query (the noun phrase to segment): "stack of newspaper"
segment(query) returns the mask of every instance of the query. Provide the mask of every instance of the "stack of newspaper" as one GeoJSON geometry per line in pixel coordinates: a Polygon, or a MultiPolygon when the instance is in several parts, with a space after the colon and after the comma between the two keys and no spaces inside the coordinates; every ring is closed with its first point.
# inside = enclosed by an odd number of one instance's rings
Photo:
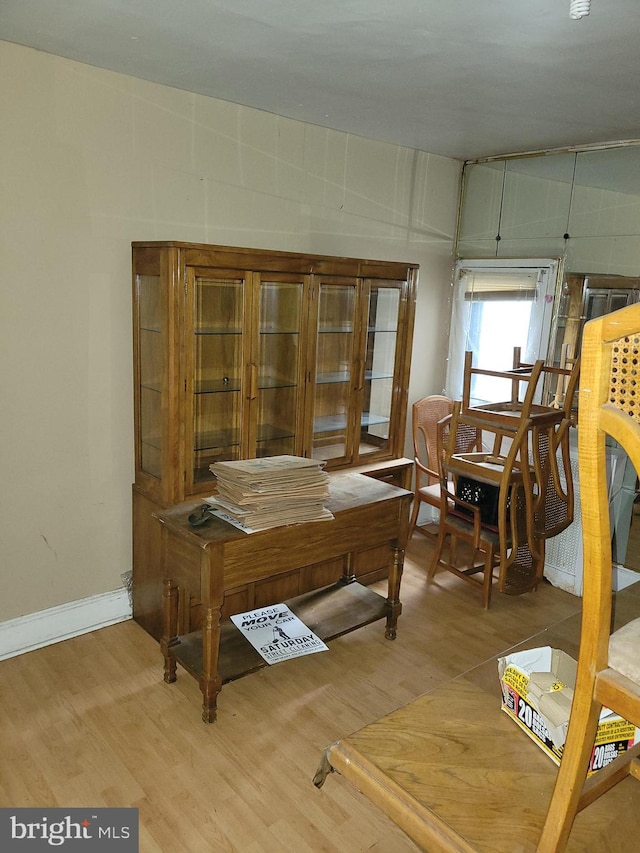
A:
{"type": "Polygon", "coordinates": [[[333,515],[325,506],[329,493],[329,477],[323,469],[325,463],[301,457],[283,455],[246,460],[212,463],[210,468],[217,480],[218,494],[205,500],[216,514],[245,530],[260,530],[293,523],[331,519],[333,515]]]}

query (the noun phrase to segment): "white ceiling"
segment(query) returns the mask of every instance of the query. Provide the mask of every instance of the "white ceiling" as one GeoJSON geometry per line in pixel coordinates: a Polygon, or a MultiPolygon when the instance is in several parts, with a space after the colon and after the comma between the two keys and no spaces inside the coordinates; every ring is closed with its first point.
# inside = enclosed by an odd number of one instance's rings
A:
{"type": "Polygon", "coordinates": [[[318,125],[466,160],[499,154],[640,138],[640,0],[592,0],[590,16],[578,21],[570,20],[568,0],[229,0],[0,0],[0,38],[103,68],[252,107],[318,125]]]}

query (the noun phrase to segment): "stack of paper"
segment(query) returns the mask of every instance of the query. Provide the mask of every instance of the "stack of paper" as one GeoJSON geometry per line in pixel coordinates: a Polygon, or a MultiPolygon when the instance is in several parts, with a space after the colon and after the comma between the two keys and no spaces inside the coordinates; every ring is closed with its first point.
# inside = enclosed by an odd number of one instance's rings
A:
{"type": "Polygon", "coordinates": [[[240,527],[251,530],[259,530],[294,523],[332,519],[333,515],[325,506],[329,493],[329,477],[323,469],[325,463],[301,457],[284,455],[255,459],[214,463],[209,467],[217,479],[218,495],[205,499],[223,517],[227,516],[240,527]]]}

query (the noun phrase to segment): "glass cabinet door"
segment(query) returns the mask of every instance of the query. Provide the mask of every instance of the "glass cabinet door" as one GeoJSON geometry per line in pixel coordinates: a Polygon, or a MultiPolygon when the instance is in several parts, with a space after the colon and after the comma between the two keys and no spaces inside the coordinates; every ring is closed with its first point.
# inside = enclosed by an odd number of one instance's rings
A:
{"type": "Polygon", "coordinates": [[[303,443],[304,347],[301,341],[307,303],[308,284],[304,277],[271,276],[267,279],[263,274],[258,283],[259,300],[258,343],[257,358],[250,364],[251,386],[249,393],[253,407],[257,406],[257,417],[251,417],[251,427],[255,434],[250,441],[250,452],[257,457],[286,454],[301,455],[303,443]]]}
{"type": "Polygon", "coordinates": [[[364,378],[358,452],[359,457],[367,456],[372,453],[388,451],[389,446],[394,394],[394,376],[398,335],[402,284],[394,282],[374,282],[368,281],[366,289],[368,301],[367,324],[364,359],[364,378]]]}
{"type": "Polygon", "coordinates": [[[357,413],[357,366],[355,362],[356,344],[356,311],[358,288],[357,282],[337,283],[324,280],[318,285],[318,304],[316,368],[312,439],[312,458],[329,461],[342,460],[349,461],[353,455],[353,426],[357,413]]]}
{"type": "Polygon", "coordinates": [[[242,459],[242,424],[245,416],[243,402],[245,352],[244,311],[247,290],[244,275],[226,271],[218,276],[211,270],[199,271],[191,268],[188,272],[188,288],[192,318],[191,346],[187,353],[186,387],[188,407],[190,403],[192,429],[191,442],[187,436],[186,448],[192,459],[186,461],[188,478],[191,471],[191,483],[187,482],[187,492],[214,478],[208,467],[214,462],[242,459]]]}
{"type": "Polygon", "coordinates": [[[620,309],[636,301],[637,295],[636,291],[629,289],[621,290],[601,288],[585,287],[585,319],[587,320],[605,315],[612,312],[620,309]]]}
{"type": "Polygon", "coordinates": [[[167,316],[167,296],[159,275],[137,275],[136,280],[137,333],[136,338],[138,350],[136,361],[137,369],[136,382],[137,386],[138,426],[136,440],[137,469],[157,479],[161,480],[164,448],[163,435],[163,402],[166,390],[163,380],[167,355],[166,322],[167,316]]]}

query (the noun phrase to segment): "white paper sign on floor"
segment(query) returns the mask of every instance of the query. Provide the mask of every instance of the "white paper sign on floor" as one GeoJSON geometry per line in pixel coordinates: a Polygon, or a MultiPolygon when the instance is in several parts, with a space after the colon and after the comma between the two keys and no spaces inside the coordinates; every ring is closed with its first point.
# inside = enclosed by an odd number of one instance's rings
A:
{"type": "Polygon", "coordinates": [[[230,616],[232,621],[269,665],[297,657],[327,650],[328,648],[298,617],[293,614],[285,604],[278,604],[230,616]]]}

